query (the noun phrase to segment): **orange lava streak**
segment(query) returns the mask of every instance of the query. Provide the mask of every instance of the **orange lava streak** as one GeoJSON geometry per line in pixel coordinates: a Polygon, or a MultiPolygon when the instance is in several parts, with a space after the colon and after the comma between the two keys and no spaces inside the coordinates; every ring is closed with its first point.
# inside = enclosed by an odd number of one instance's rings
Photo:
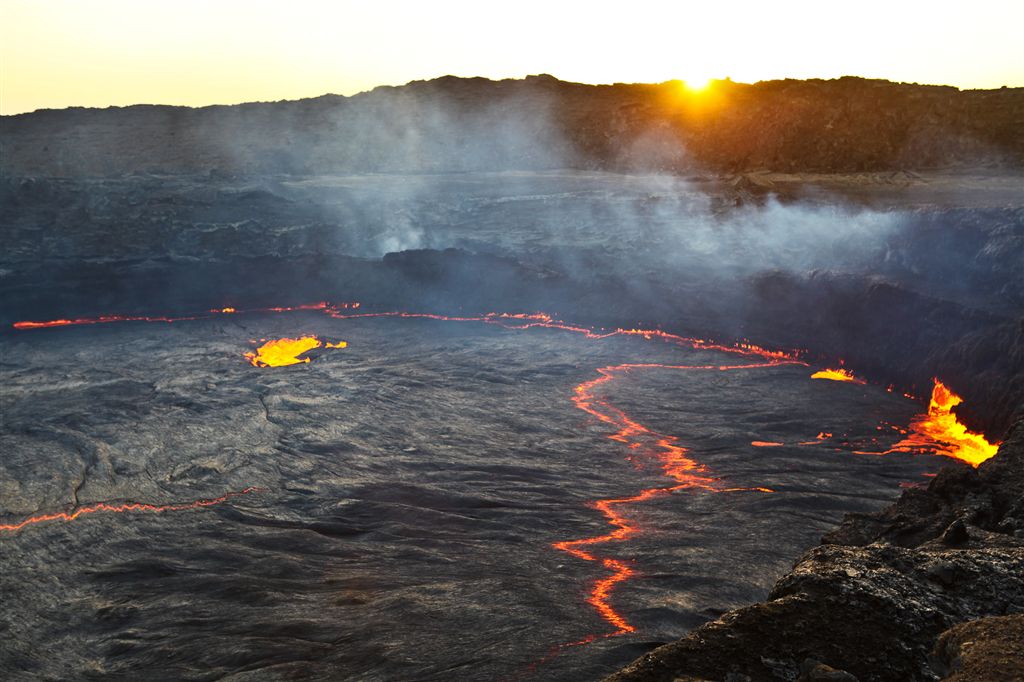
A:
{"type": "Polygon", "coordinates": [[[675,485],[644,489],[632,496],[597,500],[591,505],[602,513],[613,530],[605,534],[554,543],[552,547],[585,561],[599,562],[612,573],[594,583],[586,600],[614,630],[609,636],[631,633],[636,630],[609,602],[615,586],[636,574],[627,562],[616,559],[599,557],[586,548],[605,543],[622,541],[640,531],[619,508],[633,505],[683,489],[699,489],[715,492],[749,491],[772,492],[769,488],[720,488],[716,486],[716,479],[707,475],[706,466],[689,457],[687,449],[677,444],[678,438],[653,431],[631,418],[623,411],[596,395],[597,388],[613,380],[618,374],[637,369],[716,370],[722,371],[771,367],[787,364],[797,364],[796,360],[772,359],[766,362],[737,365],[672,365],[653,363],[631,363],[602,367],[597,370],[599,376],[576,386],[572,400],[577,408],[617,429],[606,438],[628,445],[629,449],[646,451],[658,460],[664,475],[675,481],[675,485]]]}
{"type": "Polygon", "coordinates": [[[117,504],[102,502],[79,508],[71,512],[60,512],[40,515],[28,518],[14,524],[0,524],[0,531],[15,532],[27,526],[50,521],[71,522],[85,515],[100,512],[122,513],[140,511],[159,513],[171,511],[181,511],[211,506],[223,503],[234,497],[252,493],[266,491],[262,488],[248,487],[240,491],[229,492],[219,497],[210,499],[202,499],[187,503],[163,505],[156,505],[145,503],[135,503],[129,502],[117,504]]]}
{"type": "Polygon", "coordinates": [[[850,382],[858,384],[866,384],[866,381],[858,378],[850,371],[842,368],[836,369],[824,369],[816,372],[811,375],[811,379],[823,379],[844,382],[850,382]]]}
{"type": "Polygon", "coordinates": [[[270,312],[289,312],[294,311],[358,309],[361,305],[357,302],[332,304],[324,302],[294,306],[244,309],[240,310],[233,307],[225,307],[182,316],[150,316],[104,315],[96,317],[89,317],[40,321],[19,321],[12,324],[14,329],[23,330],[69,326],[103,324],[117,322],[157,322],[170,323],[206,319],[219,315],[270,312]]]}
{"type": "Polygon", "coordinates": [[[211,316],[207,314],[177,317],[163,317],[106,315],[93,318],[60,319],[44,321],[21,321],[13,323],[12,328],[22,330],[54,327],[99,324],[118,322],[138,321],[145,322],[162,322],[169,323],[190,320],[204,319],[211,316]]]}
{"type": "Polygon", "coordinates": [[[479,322],[501,326],[508,329],[548,328],[579,333],[590,339],[604,339],[619,336],[640,336],[648,340],[656,339],[700,350],[714,350],[749,357],[759,357],[767,361],[782,361],[804,364],[800,359],[802,352],[797,350],[772,350],[747,342],[726,345],[703,339],[679,335],[655,329],[633,329],[617,328],[611,331],[597,330],[560,321],[545,313],[488,313],[476,316],[450,316],[435,314],[398,312],[358,313],[344,313],[328,308],[325,313],[337,319],[348,319],[389,317],[411,319],[427,319],[440,321],[479,322]]]}
{"type": "Polygon", "coordinates": [[[756,441],[751,441],[751,445],[755,447],[775,447],[784,446],[784,442],[766,441],[762,441],[754,440],[756,441]]]}
{"type": "Polygon", "coordinates": [[[479,322],[501,326],[510,329],[550,328],[579,333],[590,339],[601,339],[619,336],[641,336],[647,340],[656,339],[701,350],[714,350],[749,357],[758,357],[771,361],[782,360],[798,362],[803,351],[793,350],[772,350],[744,341],[729,346],[700,338],[687,337],[655,329],[619,328],[609,331],[601,331],[560,321],[545,313],[490,313],[472,316],[452,316],[424,313],[413,313],[392,311],[373,313],[344,312],[358,310],[362,305],[358,302],[329,303],[322,302],[292,306],[243,309],[225,307],[179,317],[163,316],[132,316],[110,315],[88,318],[60,319],[44,321],[19,321],[12,324],[13,328],[20,330],[120,322],[162,322],[169,323],[205,319],[219,315],[301,311],[320,311],[337,319],[388,317],[412,319],[427,319],[451,322],[479,322]]]}
{"type": "Polygon", "coordinates": [[[935,378],[927,413],[917,417],[911,422],[908,435],[891,448],[882,452],[854,451],[858,454],[884,455],[898,452],[909,453],[927,452],[958,459],[976,467],[996,454],[1000,443],[990,443],[983,435],[971,432],[958,420],[952,409],[962,403],[962,398],[953,392],[935,378]]]}

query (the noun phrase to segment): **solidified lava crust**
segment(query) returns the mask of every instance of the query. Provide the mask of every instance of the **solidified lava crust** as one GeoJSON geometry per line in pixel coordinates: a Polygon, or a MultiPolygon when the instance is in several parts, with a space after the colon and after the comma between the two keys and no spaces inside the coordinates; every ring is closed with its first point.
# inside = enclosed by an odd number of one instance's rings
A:
{"type": "MultiPolygon", "coordinates": [[[[371,355],[356,358],[354,367],[347,366],[348,356],[323,356],[307,366],[317,373],[291,381],[275,378],[271,372],[262,377],[238,374],[238,365],[231,372],[235,375],[218,380],[227,358],[208,364],[209,360],[190,364],[192,374],[182,374],[174,343],[188,337],[190,348],[195,349],[195,330],[212,348],[224,343],[226,330],[203,330],[206,320],[183,321],[180,333],[165,332],[179,327],[127,326],[110,338],[117,348],[124,345],[120,338],[136,338],[137,354],[104,357],[105,336],[91,337],[76,355],[90,354],[91,365],[63,365],[70,360],[62,356],[62,345],[55,336],[52,345],[44,343],[27,352],[29,366],[36,368],[32,383],[15,379],[13,392],[26,398],[22,410],[30,410],[37,396],[47,395],[53,386],[77,387],[62,408],[60,403],[46,407],[55,425],[66,421],[72,413],[61,412],[80,403],[75,390],[92,390],[95,380],[87,378],[88,372],[116,366],[127,382],[127,377],[164,376],[158,368],[162,362],[179,377],[167,385],[180,386],[190,396],[184,415],[172,407],[182,399],[172,387],[170,395],[157,395],[123,404],[112,401],[100,384],[91,401],[98,407],[94,415],[96,427],[117,422],[140,410],[154,414],[158,421],[169,420],[148,435],[122,432],[118,437],[128,441],[90,445],[105,452],[115,471],[130,472],[133,467],[143,466],[149,472],[158,461],[165,477],[176,484],[191,480],[201,486],[221,476],[235,480],[243,479],[277,492],[273,501],[265,501],[256,512],[250,503],[244,510],[225,507],[220,517],[229,524],[243,524],[231,536],[246,527],[266,529],[283,540],[295,532],[293,550],[281,551],[281,560],[288,561],[310,538],[304,530],[345,546],[344,538],[365,538],[359,542],[362,551],[370,553],[362,567],[351,559],[348,579],[373,580],[370,576],[380,560],[409,563],[409,573],[400,568],[377,589],[380,597],[341,605],[336,616],[343,619],[357,617],[363,604],[369,609],[378,599],[397,599],[392,609],[392,625],[409,646],[417,646],[417,637],[421,634],[417,629],[404,630],[397,623],[413,619],[418,609],[407,599],[443,589],[444,583],[421,583],[430,574],[429,563],[416,558],[416,552],[427,549],[435,539],[446,537],[444,518],[456,513],[452,529],[458,536],[474,540],[486,554],[469,552],[458,543],[446,555],[445,567],[450,560],[466,566],[471,575],[489,574],[513,578],[493,563],[490,554],[509,541],[512,548],[528,538],[531,549],[522,559],[523,583],[519,587],[547,594],[556,606],[548,615],[538,614],[530,606],[532,599],[511,610],[509,620],[499,627],[514,627],[518,612],[547,624],[543,634],[549,644],[534,646],[535,657],[520,664],[535,673],[556,677],[577,666],[611,661],[628,654],[629,648],[609,644],[608,635],[657,632],[657,614],[650,609],[664,598],[662,590],[648,597],[635,593],[643,585],[647,574],[658,569],[658,543],[643,538],[657,536],[664,525],[672,525],[679,511],[659,512],[668,501],[675,507],[689,499],[688,504],[705,505],[701,500],[708,492],[751,493],[756,496],[779,491],[791,500],[781,505],[769,504],[778,511],[789,507],[795,511],[807,503],[800,500],[807,496],[794,473],[783,474],[776,462],[753,471],[743,462],[707,456],[708,461],[698,461],[696,451],[713,452],[711,445],[717,438],[731,439],[736,448],[749,441],[749,432],[735,432],[731,437],[716,432],[720,426],[702,436],[700,427],[684,436],[669,435],[665,427],[646,426],[636,414],[646,414],[663,423],[665,415],[659,415],[660,400],[668,400],[667,405],[685,403],[682,396],[674,395],[683,385],[699,391],[704,401],[726,389],[721,386],[725,378],[743,374],[793,372],[806,365],[791,354],[750,345],[728,346],[648,329],[597,331],[565,323],[543,314],[489,314],[457,317],[418,313],[355,313],[325,305],[280,311],[290,315],[272,318],[274,326],[282,328],[294,315],[307,315],[302,323],[321,325],[336,336],[340,325],[347,334],[363,329],[364,336],[352,344],[352,349],[363,347],[377,352],[385,346],[390,354],[373,362],[371,355]],[[505,486],[494,487],[491,477],[523,456],[523,449],[517,449],[517,457],[498,466],[487,465],[477,473],[489,472],[481,480],[471,473],[482,464],[475,458],[429,474],[423,467],[447,451],[449,457],[460,450],[451,450],[445,444],[473,440],[493,444],[498,459],[524,435],[552,429],[551,418],[559,413],[551,404],[533,405],[544,394],[528,384],[535,384],[548,374],[560,384],[567,373],[585,358],[599,367],[597,378],[577,383],[571,392],[571,405],[595,419],[602,428],[614,430],[595,437],[607,440],[614,446],[604,457],[627,465],[639,478],[631,487],[634,492],[623,493],[619,474],[584,482],[573,472],[579,464],[561,463],[563,456],[536,459],[528,469],[519,464],[505,474],[505,486]],[[530,522],[497,511],[505,507],[523,511],[547,506],[540,501],[550,497],[547,504],[562,499],[557,503],[578,518],[577,522],[589,523],[587,507],[594,507],[612,531],[602,531],[574,540],[545,540],[551,520],[543,515],[530,522]],[[603,574],[585,581],[585,603],[591,607],[599,623],[587,623],[587,614],[567,609],[576,601],[572,596],[578,589],[563,584],[548,585],[542,574],[550,570],[552,558],[543,548],[552,546],[576,559],[599,564],[603,574]],[[426,437],[409,433],[411,444],[401,447],[401,456],[396,460],[386,454],[398,445],[389,445],[396,424],[381,421],[381,412],[397,408],[399,415],[410,409],[415,415],[417,403],[433,406],[422,414],[437,435],[426,437]],[[529,401],[510,412],[506,403],[498,413],[490,407],[483,410],[473,404],[484,395],[473,385],[501,385],[501,377],[510,371],[520,372],[522,388],[518,399],[529,401]],[[187,450],[176,457],[172,449],[169,462],[147,446],[159,459],[133,464],[131,442],[140,436],[166,438],[170,424],[185,435],[181,443],[187,450]],[[651,391],[652,395],[627,409],[604,394],[623,390],[612,384],[634,385],[644,375],[679,375],[683,381],[661,378],[650,385],[640,385],[641,395],[651,391]],[[501,434],[488,432],[494,426],[493,415],[536,414],[537,427],[514,428],[501,434]],[[436,399],[423,397],[410,404],[403,399],[410,389],[429,394],[440,390],[444,401],[463,413],[457,420],[453,414],[444,420],[436,420],[436,399]],[[423,483],[413,484],[419,490],[405,493],[390,482],[396,466],[416,476],[410,482],[428,475],[424,483],[437,480],[423,489],[423,483]],[[460,334],[446,331],[451,322],[480,324],[493,333],[460,334]],[[508,484],[513,491],[526,484],[518,495],[535,495],[534,489],[542,495],[526,508],[510,503],[508,484]],[[413,541],[414,554],[403,560],[400,547],[389,550],[387,536],[413,541]],[[324,493],[341,484],[335,496],[348,488],[352,497],[333,513],[329,500],[334,496],[324,493]],[[414,503],[423,522],[429,524],[429,534],[416,527],[403,508],[414,503]],[[218,437],[216,422],[225,417],[245,426],[218,437]],[[429,366],[431,356],[441,362],[433,380],[415,378],[422,374],[424,361],[429,366]],[[498,351],[504,356],[490,373],[485,371],[481,377],[482,360],[498,351]],[[643,362],[607,362],[625,351],[634,359],[637,353],[643,354],[643,362]],[[551,354],[568,352],[575,362],[552,365],[551,354]],[[493,508],[496,511],[482,528],[474,528],[481,511],[493,508]],[[244,455],[236,447],[237,439],[253,443],[258,451],[244,455]],[[542,657],[539,652],[550,649],[551,627],[563,643],[542,657]],[[74,367],[74,372],[87,374],[68,383],[59,377],[74,367]],[[433,458],[421,463],[418,456],[422,448],[438,450],[433,458]],[[323,471],[332,472],[340,479],[324,489],[323,471]],[[453,357],[466,353],[465,368],[470,372],[452,366],[453,357]],[[253,400],[259,405],[254,419],[243,416],[253,400]],[[374,453],[354,472],[350,466],[362,459],[360,452],[374,453]],[[355,420],[363,424],[354,428],[352,410],[371,410],[355,420]],[[679,440],[685,436],[702,447],[683,447],[679,440]],[[372,481],[381,474],[387,475],[376,492],[372,481]],[[210,391],[213,402],[208,406],[198,396],[210,391]],[[39,382],[39,376],[52,375],[57,383],[39,382]],[[581,651],[595,647],[599,651],[584,658],[581,651]],[[364,384],[368,380],[377,387],[367,394],[364,384]],[[450,498],[454,488],[463,488],[458,497],[450,498]],[[438,504],[421,505],[436,495],[438,504]],[[385,471],[378,465],[384,457],[389,467],[385,471]],[[195,452],[197,442],[206,442],[207,446],[195,452]],[[397,335],[387,330],[396,326],[403,332],[397,335]],[[318,322],[310,313],[326,314],[318,322]],[[682,355],[693,359],[681,364],[678,359],[682,355]],[[422,546],[414,539],[420,537],[428,544],[422,546]],[[400,354],[413,353],[405,362],[400,354]],[[582,493],[584,500],[570,501],[582,493]],[[198,441],[197,433],[208,434],[198,441]],[[710,382],[698,378],[710,375],[710,382]],[[159,329],[155,334],[142,330],[159,329]],[[282,470],[286,460],[292,465],[282,470]],[[440,340],[441,350],[433,349],[440,340]],[[374,367],[361,367],[369,361],[374,367]],[[411,589],[403,600],[402,592],[411,589]],[[209,408],[218,404],[216,413],[209,408]]],[[[855,456],[856,443],[877,442],[878,437],[864,430],[867,416],[880,402],[907,409],[907,402],[882,390],[859,386],[829,386],[807,381],[805,370],[791,376],[812,391],[842,391],[848,411],[819,416],[828,421],[826,425],[816,420],[801,427],[803,434],[787,433],[783,439],[819,447],[819,455],[836,448],[824,446],[828,439],[813,438],[824,427],[838,431],[836,424],[844,426],[848,436],[846,454],[834,463],[847,462],[849,474],[860,481],[863,496],[863,472],[856,471],[869,461],[855,456]]],[[[94,525],[82,526],[86,516],[100,516],[91,512],[176,511],[219,505],[233,495],[209,498],[188,505],[111,505],[106,502],[78,507],[78,511],[59,513],[9,524],[14,531],[39,522],[34,534],[48,527],[42,520],[75,520],[82,533],[96,533],[94,525]]],[[[145,537],[168,544],[179,532],[200,522],[210,530],[199,531],[222,539],[213,544],[228,543],[227,551],[242,558],[270,538],[240,538],[241,544],[216,530],[218,524],[196,520],[163,525],[146,522],[145,537]]],[[[443,602],[461,632],[475,604],[491,603],[503,592],[502,580],[477,594],[448,593],[443,602]]],[[[197,604],[174,602],[180,598],[180,587],[168,584],[168,591],[156,601],[179,616],[187,616],[193,608],[219,603],[233,613],[240,608],[222,603],[219,593],[201,597],[197,604]]],[[[90,465],[87,459],[84,476],[74,484],[76,500],[88,492],[104,489],[94,477],[107,464],[102,460],[90,465]]],[[[128,565],[109,575],[125,575],[117,579],[117,586],[104,584],[101,576],[100,593],[122,599],[135,582],[128,565]]],[[[915,463],[902,458],[883,459],[886,477],[899,470],[916,477],[928,471],[929,461],[915,463]]],[[[708,599],[700,596],[704,590],[716,593],[720,590],[718,582],[695,576],[696,582],[678,588],[687,599],[708,599]]],[[[145,576],[172,576],[186,569],[180,558],[141,569],[140,579],[145,576]]],[[[364,653],[366,674],[394,674],[393,659],[364,653]]],[[[317,621],[291,621],[287,628],[299,627],[320,638],[333,630],[335,637],[346,635],[317,621]]],[[[188,564],[187,572],[208,570],[218,564],[201,546],[188,564]]],[[[767,389],[757,387],[757,379],[726,381],[726,385],[737,383],[738,395],[744,401],[767,389]]],[[[38,557],[15,543],[13,568],[25,571],[38,557]]],[[[766,409],[775,409],[780,404],[788,409],[801,392],[791,392],[784,400],[769,391],[766,409]]],[[[6,644],[23,670],[38,669],[28,653],[6,644]]],[[[421,671],[450,658],[450,652],[438,650],[434,659],[423,649],[424,662],[421,671]]],[[[252,588],[258,593],[271,577],[262,569],[251,575],[252,588]]],[[[146,521],[144,515],[136,516],[129,527],[116,526],[115,537],[146,521]]],[[[130,646],[116,657],[133,666],[136,656],[130,646]]],[[[189,677],[181,663],[158,669],[189,677]]],[[[792,448],[790,456],[802,461],[813,451],[792,448]]],[[[292,670],[318,671],[317,664],[290,664],[292,670]]],[[[216,657],[203,659],[205,665],[228,670],[216,657]]],[[[728,575],[737,569],[726,559],[719,575],[728,575]]],[[[697,544],[705,550],[716,543],[709,535],[697,544]]],[[[765,422],[755,417],[746,428],[762,429],[765,422]]],[[[321,541],[309,546],[308,550],[322,552],[328,548],[321,541]]],[[[300,602],[316,598],[300,589],[296,595],[300,602]]],[[[352,661],[332,660],[324,666],[354,665],[352,661]]],[[[567,441],[549,453],[574,450],[567,441]]],[[[726,508],[739,508],[756,503],[727,502],[726,508]]],[[[597,470],[612,471],[607,460],[597,464],[597,470]]],[[[193,651],[187,639],[173,645],[193,651]]],[[[585,448],[594,448],[599,441],[580,442],[585,448]]],[[[748,545],[750,550],[763,554],[765,547],[748,545]]],[[[15,425],[24,413],[14,410],[15,425]]],[[[254,566],[243,558],[242,563],[251,572],[254,566]]],[[[131,475],[118,476],[131,486],[131,475]]],[[[28,593],[23,594],[21,600],[34,592],[28,580],[28,593]]],[[[722,533],[724,528],[710,529],[714,536],[722,533]]],[[[569,535],[568,527],[557,532],[563,537],[569,535]]],[[[781,436],[770,431],[763,434],[766,438],[781,436]]],[[[709,559],[701,558],[701,567],[709,566],[709,559]]],[[[745,524],[757,523],[755,517],[746,518],[745,524]]],[[[318,569],[314,561],[313,571],[328,570],[326,565],[318,569]]],[[[86,642],[92,636],[86,631],[81,634],[86,642]]],[[[713,415],[697,411],[703,420],[713,415]]],[[[837,484],[843,476],[830,475],[837,484]]],[[[726,426],[726,431],[735,430],[735,425],[726,426]]],[[[102,549],[102,540],[94,548],[102,549]]],[[[447,568],[435,580],[447,574],[447,568]]],[[[75,583],[73,573],[67,579],[75,583]]],[[[902,419],[909,420],[910,411],[902,419]]]]}

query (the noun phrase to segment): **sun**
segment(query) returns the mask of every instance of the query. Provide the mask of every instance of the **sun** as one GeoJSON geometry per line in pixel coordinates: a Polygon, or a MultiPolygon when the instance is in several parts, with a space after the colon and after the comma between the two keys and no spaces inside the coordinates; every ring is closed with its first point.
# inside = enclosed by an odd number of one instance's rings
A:
{"type": "Polygon", "coordinates": [[[685,89],[691,92],[701,92],[707,89],[712,83],[714,79],[712,76],[704,74],[695,74],[682,80],[683,85],[685,89]]]}

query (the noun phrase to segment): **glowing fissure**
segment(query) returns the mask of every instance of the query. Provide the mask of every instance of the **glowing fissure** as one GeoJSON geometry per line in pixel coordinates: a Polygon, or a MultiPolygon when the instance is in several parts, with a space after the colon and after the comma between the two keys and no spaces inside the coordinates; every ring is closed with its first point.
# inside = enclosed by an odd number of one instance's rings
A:
{"type": "Polygon", "coordinates": [[[18,531],[28,526],[51,521],[71,522],[86,515],[103,512],[111,513],[148,512],[158,513],[191,510],[217,505],[239,496],[266,491],[262,488],[248,487],[238,491],[233,491],[216,498],[202,499],[184,503],[159,505],[144,503],[125,502],[121,503],[101,502],[80,507],[72,511],[43,514],[27,518],[18,522],[6,524],[0,524],[0,531],[11,532],[18,531]]]}
{"type": "MultiPolygon", "coordinates": [[[[614,630],[600,636],[613,636],[634,632],[636,628],[611,605],[611,596],[615,586],[634,576],[636,572],[628,562],[616,558],[599,556],[592,550],[594,546],[626,540],[642,530],[627,517],[629,507],[684,489],[697,489],[710,492],[771,491],[767,488],[722,488],[717,479],[708,474],[706,467],[689,456],[687,449],[679,445],[676,437],[653,431],[630,417],[623,411],[598,396],[597,389],[620,375],[634,370],[655,369],[709,371],[724,371],[773,367],[785,364],[802,364],[796,359],[777,359],[774,353],[765,351],[766,362],[735,365],[673,365],[654,363],[631,363],[602,367],[597,370],[599,377],[576,385],[572,400],[577,408],[615,429],[607,438],[626,445],[629,452],[648,456],[657,461],[663,474],[674,481],[673,485],[643,489],[635,495],[597,500],[590,504],[603,515],[612,530],[604,534],[554,543],[553,547],[584,561],[600,563],[611,574],[594,582],[586,600],[614,630]]],[[[750,349],[742,349],[742,354],[750,354],[750,349]]],[[[586,641],[591,641],[599,635],[591,635],[586,641]]]]}
{"type": "Polygon", "coordinates": [[[220,315],[263,313],[273,313],[299,311],[356,309],[360,308],[360,303],[349,303],[329,304],[324,302],[294,306],[244,309],[237,309],[233,307],[226,307],[180,316],[146,316],[112,315],[40,321],[19,321],[12,324],[13,328],[23,330],[69,326],[90,325],[118,322],[152,322],[171,323],[207,319],[220,315]]]}
{"type": "Polygon", "coordinates": [[[478,322],[496,325],[511,329],[548,328],[579,333],[590,339],[601,339],[619,336],[640,336],[648,340],[655,338],[701,350],[715,350],[750,357],[781,360],[798,360],[802,352],[797,350],[770,350],[748,342],[726,345],[703,339],[678,335],[655,329],[618,328],[610,331],[596,331],[590,328],[568,324],[544,313],[489,313],[473,316],[450,316],[426,313],[392,312],[356,313],[361,306],[360,302],[329,303],[320,302],[293,306],[240,309],[226,307],[180,317],[162,316],[126,316],[114,315],[42,321],[17,321],[11,326],[18,330],[124,322],[156,322],[169,323],[207,319],[220,315],[287,312],[298,311],[320,311],[336,319],[349,319],[383,317],[393,317],[411,319],[426,319],[450,322],[478,322]]]}
{"type": "Polygon", "coordinates": [[[569,324],[544,313],[488,313],[476,316],[448,316],[435,314],[399,312],[348,313],[328,308],[323,312],[337,319],[353,319],[377,317],[390,317],[412,319],[424,319],[454,322],[478,322],[500,326],[509,329],[549,328],[578,333],[589,339],[604,339],[621,336],[639,336],[649,340],[656,339],[700,350],[714,350],[742,356],[773,360],[801,362],[802,350],[772,350],[747,342],[739,342],[732,345],[727,345],[704,339],[679,335],[655,329],[618,328],[608,331],[569,324]]]}

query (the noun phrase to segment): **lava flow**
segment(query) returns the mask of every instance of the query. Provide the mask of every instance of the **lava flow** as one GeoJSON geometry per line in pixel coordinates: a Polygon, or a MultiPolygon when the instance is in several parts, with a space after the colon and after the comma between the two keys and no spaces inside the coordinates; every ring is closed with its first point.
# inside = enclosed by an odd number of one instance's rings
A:
{"type": "Polygon", "coordinates": [[[153,322],[171,323],[207,319],[217,315],[299,311],[357,309],[361,306],[358,302],[329,304],[325,302],[292,306],[244,309],[238,309],[229,306],[181,316],[142,316],[120,315],[103,315],[95,317],[65,318],[41,321],[19,321],[12,324],[14,329],[23,330],[70,326],[103,324],[117,322],[153,322]]]}
{"type": "Polygon", "coordinates": [[[988,442],[983,435],[971,432],[958,420],[952,409],[962,403],[962,398],[953,392],[936,378],[926,414],[920,415],[911,422],[907,437],[897,443],[890,449],[880,453],[859,451],[858,454],[920,453],[928,452],[961,460],[975,467],[994,456],[1000,444],[988,442]]]}
{"type": "MultiPolygon", "coordinates": [[[[616,585],[632,577],[636,573],[629,564],[619,559],[599,556],[585,548],[611,542],[621,541],[639,532],[638,526],[631,522],[621,507],[636,504],[683,489],[699,489],[711,492],[727,492],[749,490],[772,492],[769,488],[721,488],[716,485],[717,479],[709,475],[705,466],[688,456],[687,449],[677,444],[678,438],[650,430],[596,394],[597,387],[614,379],[616,375],[638,369],[705,370],[722,371],[771,367],[799,362],[794,360],[779,360],[769,356],[768,362],[739,365],[703,365],[625,364],[603,367],[597,370],[600,376],[575,387],[573,401],[576,407],[617,429],[606,438],[625,444],[630,451],[651,456],[659,463],[663,474],[675,481],[674,485],[644,489],[632,496],[597,500],[591,505],[603,514],[613,530],[605,534],[554,543],[553,547],[585,561],[598,562],[612,574],[593,583],[587,601],[614,630],[603,636],[613,636],[634,632],[635,628],[610,603],[611,592],[616,585]]],[[[591,642],[596,635],[591,636],[574,644],[591,642]]]]}
{"type": "Polygon", "coordinates": [[[28,518],[16,523],[6,524],[0,524],[0,532],[15,532],[31,525],[51,521],[71,522],[85,515],[101,512],[120,513],[142,511],[158,513],[189,510],[212,506],[223,503],[235,497],[257,492],[264,492],[263,488],[248,487],[242,490],[230,492],[216,498],[196,500],[188,503],[159,505],[129,502],[116,504],[107,502],[102,502],[78,508],[71,512],[59,512],[40,515],[28,518]]]}
{"type": "MultiPolygon", "coordinates": [[[[614,586],[636,574],[628,563],[614,558],[602,557],[581,548],[625,539],[639,531],[617,507],[635,504],[682,489],[693,488],[716,492],[748,491],[773,492],[767,488],[717,488],[715,478],[708,476],[703,465],[688,457],[686,449],[676,444],[677,438],[651,431],[593,393],[596,387],[612,380],[618,373],[647,368],[686,370],[733,370],[771,367],[786,364],[805,364],[797,351],[771,350],[745,342],[729,346],[703,339],[678,335],[656,329],[618,328],[606,331],[568,324],[543,313],[526,314],[490,313],[480,316],[456,317],[433,314],[400,312],[354,313],[326,310],[327,314],[338,319],[389,317],[457,322],[480,322],[510,329],[548,328],[578,333],[589,339],[605,339],[618,336],[640,336],[647,340],[655,339],[700,350],[713,350],[746,357],[760,358],[764,362],[739,365],[704,365],[626,364],[598,368],[599,377],[577,386],[573,398],[575,406],[601,421],[617,428],[608,438],[626,444],[631,451],[649,454],[659,461],[664,474],[676,481],[675,485],[645,489],[633,496],[597,500],[591,505],[602,513],[614,530],[607,534],[554,543],[553,547],[582,560],[601,563],[612,574],[595,582],[586,601],[616,630],[601,636],[612,636],[634,632],[635,628],[610,605],[610,596],[614,586]]],[[[556,647],[555,651],[596,640],[599,635],[589,635],[584,639],[556,647]]]]}
{"type": "Polygon", "coordinates": [[[299,357],[308,351],[323,346],[327,348],[347,348],[347,342],[341,341],[337,343],[323,342],[314,335],[295,338],[284,338],[267,341],[253,352],[246,352],[244,355],[254,367],[272,367],[285,366],[310,362],[310,357],[299,357]]]}
{"type": "Polygon", "coordinates": [[[449,322],[480,322],[517,330],[536,328],[556,329],[581,334],[587,338],[596,340],[620,336],[640,336],[647,340],[657,339],[697,350],[713,350],[748,357],[756,357],[771,361],[782,361],[805,364],[800,358],[803,352],[798,350],[772,350],[745,341],[727,345],[704,339],[679,335],[657,329],[619,328],[612,330],[601,330],[570,324],[554,318],[546,313],[490,313],[474,316],[450,316],[435,314],[401,312],[345,313],[329,306],[323,312],[337,319],[352,319],[389,317],[409,319],[424,319],[449,322]]]}
{"type": "Polygon", "coordinates": [[[848,370],[841,368],[836,369],[824,369],[816,372],[811,375],[811,379],[823,379],[844,382],[850,382],[860,384],[867,384],[864,380],[855,377],[853,373],[848,370]]]}

